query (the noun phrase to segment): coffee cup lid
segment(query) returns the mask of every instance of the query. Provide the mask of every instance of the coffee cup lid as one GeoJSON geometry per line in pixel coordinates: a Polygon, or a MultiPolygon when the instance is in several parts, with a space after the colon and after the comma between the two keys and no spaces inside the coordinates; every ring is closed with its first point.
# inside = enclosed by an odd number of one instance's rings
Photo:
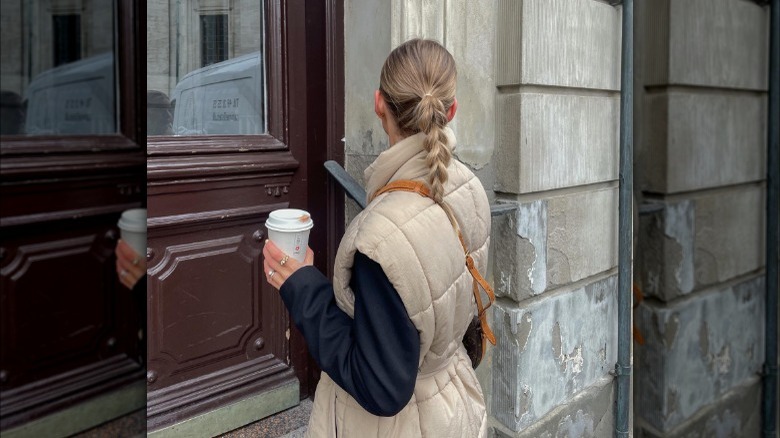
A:
{"type": "Polygon", "coordinates": [[[147,209],[136,208],[138,209],[130,209],[123,212],[118,223],[118,227],[126,231],[137,232],[146,232],[147,228],[146,220],[147,218],[147,209]]]}
{"type": "Polygon", "coordinates": [[[308,212],[298,209],[279,209],[271,212],[266,222],[266,226],[269,230],[284,232],[297,232],[309,230],[313,227],[313,222],[308,212]]]}

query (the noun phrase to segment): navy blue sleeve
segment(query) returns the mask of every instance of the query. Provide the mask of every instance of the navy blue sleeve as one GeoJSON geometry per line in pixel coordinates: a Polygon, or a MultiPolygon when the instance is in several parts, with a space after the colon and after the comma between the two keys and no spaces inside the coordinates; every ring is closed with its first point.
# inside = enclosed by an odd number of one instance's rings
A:
{"type": "Polygon", "coordinates": [[[379,264],[358,252],[355,256],[350,286],[355,294],[354,321],[336,305],[331,282],[314,267],[302,267],[284,282],[280,292],[295,324],[301,330],[311,354],[323,370],[367,411],[377,416],[394,416],[410,401],[415,386],[419,356],[419,335],[408,315],[401,299],[379,264]]]}

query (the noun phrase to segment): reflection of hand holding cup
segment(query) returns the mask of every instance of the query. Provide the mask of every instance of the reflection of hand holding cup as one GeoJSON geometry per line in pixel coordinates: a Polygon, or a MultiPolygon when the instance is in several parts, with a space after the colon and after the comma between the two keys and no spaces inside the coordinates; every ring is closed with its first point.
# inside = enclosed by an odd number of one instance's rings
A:
{"type": "Polygon", "coordinates": [[[146,226],[147,213],[146,209],[136,208],[138,209],[130,209],[123,212],[118,223],[122,240],[124,240],[133,250],[137,252],[140,257],[145,257],[147,244],[147,224],[146,226]]]}
{"type": "Polygon", "coordinates": [[[307,252],[309,235],[310,231],[313,227],[313,222],[308,212],[297,209],[280,209],[271,212],[266,222],[266,226],[268,230],[268,237],[282,252],[303,263],[307,252]]]}

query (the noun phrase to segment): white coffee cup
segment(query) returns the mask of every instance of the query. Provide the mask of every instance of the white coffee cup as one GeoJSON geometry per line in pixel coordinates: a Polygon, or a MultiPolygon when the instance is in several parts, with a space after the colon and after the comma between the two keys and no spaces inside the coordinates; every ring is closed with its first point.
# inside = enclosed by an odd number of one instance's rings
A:
{"type": "Polygon", "coordinates": [[[127,210],[123,212],[118,223],[122,240],[123,240],[140,255],[145,257],[147,244],[147,209],[136,208],[127,210]]]}
{"type": "Polygon", "coordinates": [[[308,212],[298,209],[279,209],[271,212],[265,224],[268,230],[269,239],[283,252],[298,261],[303,262],[305,258],[308,246],[309,233],[313,226],[313,222],[308,212]]]}

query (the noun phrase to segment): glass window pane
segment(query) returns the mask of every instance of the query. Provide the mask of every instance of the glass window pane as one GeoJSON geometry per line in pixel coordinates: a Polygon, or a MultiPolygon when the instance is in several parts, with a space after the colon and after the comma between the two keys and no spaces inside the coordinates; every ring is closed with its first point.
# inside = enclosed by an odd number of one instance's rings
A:
{"type": "Polygon", "coordinates": [[[147,135],[219,135],[230,134],[243,135],[262,134],[266,132],[266,86],[263,55],[264,43],[263,7],[261,0],[179,0],[147,3],[147,135]]]}
{"type": "Polygon", "coordinates": [[[1,21],[2,42],[0,76],[0,135],[91,135],[112,134],[117,132],[117,88],[115,56],[115,16],[114,1],[110,0],[2,0],[1,21]]]}

